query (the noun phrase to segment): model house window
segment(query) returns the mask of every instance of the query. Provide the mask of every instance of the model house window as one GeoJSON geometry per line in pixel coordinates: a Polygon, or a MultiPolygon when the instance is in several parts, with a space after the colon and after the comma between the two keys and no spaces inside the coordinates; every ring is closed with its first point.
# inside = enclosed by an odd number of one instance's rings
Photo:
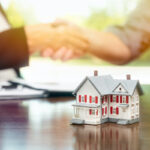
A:
{"type": "Polygon", "coordinates": [[[84,102],[84,96],[82,96],[81,101],[84,102]]]}
{"type": "Polygon", "coordinates": [[[95,97],[92,97],[92,103],[95,103],[95,97]]]}
{"type": "Polygon", "coordinates": [[[95,115],[95,109],[89,109],[89,115],[95,115]]]}
{"type": "Polygon", "coordinates": [[[103,96],[102,99],[102,103],[106,103],[105,102],[107,103],[108,99],[108,96],[103,96]]]}
{"type": "Polygon", "coordinates": [[[107,107],[103,107],[105,108],[102,108],[102,115],[106,115],[107,113],[107,107]]]}
{"type": "Polygon", "coordinates": [[[122,96],[122,103],[126,103],[126,96],[122,96]]]}
{"type": "Polygon", "coordinates": [[[116,102],[116,95],[113,95],[113,102],[116,102]]]}
{"type": "Polygon", "coordinates": [[[114,109],[111,105],[110,110],[110,114],[114,114],[118,115],[119,113],[119,108],[118,107],[114,107],[114,109]]]}
{"type": "Polygon", "coordinates": [[[120,95],[120,103],[122,103],[122,95],[120,95]]]}
{"type": "Polygon", "coordinates": [[[116,114],[116,108],[113,108],[113,114],[116,114]]]}
{"type": "Polygon", "coordinates": [[[110,101],[110,96],[107,96],[107,102],[110,101]]]}
{"type": "Polygon", "coordinates": [[[92,109],[92,115],[95,115],[95,109],[92,109]]]}

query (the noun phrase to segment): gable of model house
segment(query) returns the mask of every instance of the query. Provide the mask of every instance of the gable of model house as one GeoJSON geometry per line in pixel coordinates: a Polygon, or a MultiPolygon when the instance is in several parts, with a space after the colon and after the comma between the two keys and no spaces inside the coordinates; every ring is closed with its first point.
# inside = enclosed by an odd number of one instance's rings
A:
{"type": "MultiPolygon", "coordinates": [[[[94,85],[93,86],[97,92],[101,95],[104,95],[109,94],[112,89],[115,88],[118,83],[115,83],[111,76],[110,75],[106,75],[104,76],[98,76],[86,77],[79,85],[74,91],[73,93],[74,95],[77,94],[80,89],[83,88],[83,83],[84,85],[86,81],[87,82],[86,84],[90,83],[90,85],[94,85]]],[[[88,90],[87,88],[86,90],[88,90]]]]}
{"type": "Polygon", "coordinates": [[[78,95],[85,96],[83,95],[92,96],[96,96],[100,95],[100,94],[94,86],[87,77],[85,81],[84,79],[84,83],[83,81],[82,83],[77,91],[77,97],[78,95]]]}
{"type": "Polygon", "coordinates": [[[143,91],[140,84],[138,80],[116,80],[114,81],[119,83],[118,84],[113,90],[113,93],[118,94],[116,93],[121,94],[123,94],[132,96],[135,90],[137,89],[139,95],[142,95],[143,93],[143,91]],[[119,91],[121,92],[118,92],[119,91]]]}
{"type": "Polygon", "coordinates": [[[141,94],[142,96],[144,93],[141,86],[139,82],[138,81],[131,95],[133,95],[131,96],[135,95],[137,96],[138,94],[138,98],[141,94]]]}
{"type": "Polygon", "coordinates": [[[113,92],[122,93],[128,93],[127,89],[120,83],[119,83],[115,89],[114,88],[113,92]]]}

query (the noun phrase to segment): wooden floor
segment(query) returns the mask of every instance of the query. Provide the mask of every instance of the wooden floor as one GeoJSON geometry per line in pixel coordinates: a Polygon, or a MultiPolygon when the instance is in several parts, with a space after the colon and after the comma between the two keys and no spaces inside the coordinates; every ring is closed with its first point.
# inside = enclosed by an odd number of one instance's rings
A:
{"type": "Polygon", "coordinates": [[[71,105],[75,102],[72,98],[53,98],[45,100],[38,99],[34,100],[18,101],[14,101],[0,102],[0,150],[149,150],[150,148],[150,86],[144,86],[145,95],[141,99],[141,122],[132,125],[124,126],[118,125],[111,123],[95,126],[84,125],[80,126],[74,125],[70,125],[70,121],[72,116],[73,110],[71,105]]]}

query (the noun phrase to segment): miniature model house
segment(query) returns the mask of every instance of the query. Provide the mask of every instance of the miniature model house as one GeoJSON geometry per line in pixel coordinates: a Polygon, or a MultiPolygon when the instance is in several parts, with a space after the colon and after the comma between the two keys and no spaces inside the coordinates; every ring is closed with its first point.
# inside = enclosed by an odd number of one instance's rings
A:
{"type": "Polygon", "coordinates": [[[93,77],[86,77],[75,90],[73,94],[76,95],[76,104],[73,105],[74,109],[74,115],[71,121],[73,125],[74,124],[101,124],[107,122],[115,122],[118,124],[131,124],[139,121],[139,96],[143,94],[143,93],[142,89],[138,80],[132,80],[130,79],[130,75],[127,75],[127,79],[123,80],[120,80],[114,79],[109,75],[102,76],[98,76],[98,72],[96,70],[93,77]]]}

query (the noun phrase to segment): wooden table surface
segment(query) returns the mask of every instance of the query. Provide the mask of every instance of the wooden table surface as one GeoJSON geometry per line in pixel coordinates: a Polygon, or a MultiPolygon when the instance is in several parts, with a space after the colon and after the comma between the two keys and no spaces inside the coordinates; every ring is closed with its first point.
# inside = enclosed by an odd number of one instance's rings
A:
{"type": "Polygon", "coordinates": [[[18,101],[6,101],[0,102],[0,150],[149,150],[150,148],[150,92],[150,86],[144,86],[145,95],[141,99],[141,106],[140,110],[141,114],[141,118],[140,123],[125,126],[119,125],[112,123],[108,123],[101,125],[96,126],[84,125],[70,125],[70,121],[72,116],[73,110],[71,105],[75,102],[73,98],[61,98],[41,99],[18,101]]]}

